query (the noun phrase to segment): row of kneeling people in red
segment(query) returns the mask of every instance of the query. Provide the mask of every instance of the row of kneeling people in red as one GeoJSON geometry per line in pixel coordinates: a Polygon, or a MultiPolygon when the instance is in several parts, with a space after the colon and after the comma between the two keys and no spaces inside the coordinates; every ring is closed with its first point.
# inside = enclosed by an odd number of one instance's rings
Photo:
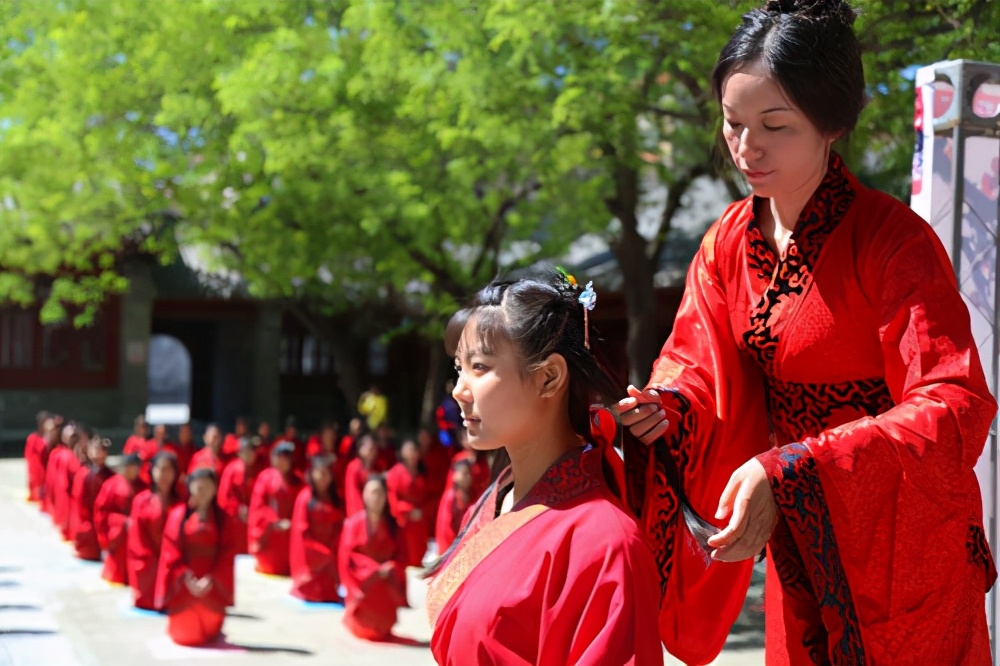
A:
{"type": "Polygon", "coordinates": [[[378,453],[369,435],[358,437],[357,457],[348,465],[343,489],[335,481],[336,460],[332,455],[314,454],[304,475],[294,466],[294,443],[280,442],[270,450],[270,468],[260,469],[258,442],[242,437],[237,456],[219,473],[209,460],[184,472],[174,451],[162,449],[146,462],[136,452],[125,456],[119,474],[106,465],[111,442],[82,426],[48,418],[25,445],[37,455],[45,474],[40,485],[29,476],[29,500],[38,502],[82,560],[103,561],[102,578],[132,588],[136,607],[167,613],[169,636],[180,645],[201,645],[220,635],[226,607],[234,604],[234,557],[242,552],[254,555],[258,572],[292,577],[292,595],[310,602],[345,602],[344,622],[356,636],[376,640],[389,637],[399,607],[407,605],[405,567],[421,565],[432,525],[439,544],[451,544],[465,510],[481,491],[489,470],[484,460],[466,451],[454,457],[440,502],[426,491],[427,477],[416,440],[405,440],[399,451],[400,461],[383,474],[377,465],[378,453]]]}

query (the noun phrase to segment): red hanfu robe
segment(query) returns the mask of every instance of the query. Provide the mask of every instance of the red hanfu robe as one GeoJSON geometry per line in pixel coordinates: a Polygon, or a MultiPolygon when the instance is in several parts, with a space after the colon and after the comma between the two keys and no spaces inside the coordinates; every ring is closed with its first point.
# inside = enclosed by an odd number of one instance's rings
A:
{"type": "MultiPolygon", "coordinates": [[[[466,460],[471,464],[472,486],[472,496],[474,501],[480,497],[487,489],[490,483],[491,472],[490,466],[485,457],[478,454],[474,451],[464,450],[454,456],[452,463],[462,460],[466,460]]],[[[452,478],[449,473],[446,480],[446,489],[451,488],[452,484],[452,478]]]]}
{"type": "Polygon", "coordinates": [[[441,498],[448,484],[451,473],[451,457],[447,448],[435,440],[421,455],[426,471],[426,475],[429,509],[425,516],[429,532],[433,532],[436,526],[437,514],[441,498]]]}
{"type": "Polygon", "coordinates": [[[27,470],[28,502],[40,502],[42,499],[45,475],[45,469],[42,458],[42,452],[47,445],[46,439],[36,432],[31,432],[26,439],[24,455],[27,470]]]}
{"type": "Polygon", "coordinates": [[[402,560],[404,548],[398,537],[392,535],[385,521],[381,521],[375,531],[369,534],[367,514],[363,510],[345,519],[339,550],[339,567],[341,580],[347,591],[343,622],[354,635],[367,640],[383,640],[388,638],[397,619],[397,608],[407,606],[405,565],[402,560]]]}
{"type": "Polygon", "coordinates": [[[131,484],[122,475],[116,474],[104,483],[95,502],[94,513],[94,521],[100,547],[106,552],[101,577],[110,582],[124,585],[128,583],[126,562],[127,542],[127,529],[132,502],[136,494],[146,487],[138,478],[131,484]]]}
{"type": "Polygon", "coordinates": [[[461,493],[453,486],[444,492],[437,512],[436,521],[435,538],[439,554],[443,554],[453,542],[460,529],[465,514],[471,502],[470,498],[461,493]]]}
{"type": "Polygon", "coordinates": [[[400,539],[404,546],[405,553],[401,560],[406,566],[421,566],[423,558],[427,550],[428,532],[426,517],[429,510],[430,498],[427,489],[427,481],[424,474],[411,474],[403,463],[398,463],[386,474],[386,479],[390,511],[396,520],[400,530],[400,539]],[[415,510],[420,510],[423,515],[417,520],[411,520],[410,513],[415,510]]]}
{"type": "Polygon", "coordinates": [[[343,489],[345,512],[348,517],[363,510],[363,489],[370,474],[378,472],[369,472],[364,466],[360,458],[356,458],[347,465],[343,489]]]}
{"type": "Polygon", "coordinates": [[[224,513],[213,508],[204,522],[194,510],[188,515],[188,506],[181,504],[171,509],[165,525],[156,581],[155,606],[165,611],[168,616],[168,634],[176,644],[191,646],[199,646],[211,641],[221,633],[227,606],[234,605],[234,563],[235,553],[227,518],[224,513]],[[213,584],[204,597],[196,597],[188,590],[184,580],[188,573],[198,578],[209,575],[213,584]]]}
{"type": "Polygon", "coordinates": [[[239,451],[240,439],[235,433],[230,433],[225,435],[220,453],[220,457],[225,465],[227,464],[236,457],[239,451]]]}
{"type": "Polygon", "coordinates": [[[291,520],[295,501],[302,484],[301,479],[292,471],[285,477],[277,468],[270,468],[261,473],[256,480],[249,508],[248,530],[249,552],[256,557],[256,570],[262,573],[286,576],[290,575],[289,554],[290,543],[288,530],[277,529],[276,523],[281,520],[291,520]]]}
{"type": "Polygon", "coordinates": [[[216,474],[216,478],[220,479],[224,469],[224,463],[221,458],[215,455],[211,449],[207,447],[206,446],[194,453],[189,464],[187,471],[188,474],[199,468],[206,467],[214,470],[216,474]]]}
{"type": "Polygon", "coordinates": [[[236,458],[227,464],[220,481],[218,495],[218,504],[231,520],[234,526],[234,531],[237,535],[236,553],[241,554],[248,554],[247,520],[241,516],[241,509],[248,513],[253,491],[254,485],[259,473],[255,464],[248,470],[243,460],[236,458]]]}
{"type": "Polygon", "coordinates": [[[710,519],[732,471],[756,455],[769,476],[780,519],[768,545],[766,656],[768,664],[835,663],[990,664],[990,651],[983,602],[997,575],[983,531],[981,497],[974,471],[997,407],[986,385],[964,305],[945,252],[930,227],[898,200],[862,186],[833,154],[826,177],[800,215],[784,258],[774,255],[755,220],[754,197],[732,205],[707,234],[689,272],[687,287],[671,336],[653,370],[650,385],[660,389],[671,427],[664,441],[647,450],[625,452],[631,493],[640,499],[649,543],[656,548],[666,587],[659,624],[668,650],[686,661],[705,663],[718,653],[743,600],[751,562],[724,565],[697,560],[676,542],[683,534],[672,491],[664,485],[662,472],[671,455],[678,463],[688,499],[700,515],[710,519]]]}
{"type": "Polygon", "coordinates": [[[388,446],[376,446],[377,451],[377,455],[374,467],[380,474],[386,472],[394,466],[398,461],[396,453],[394,449],[388,446]]]}
{"type": "Polygon", "coordinates": [[[134,605],[138,608],[150,610],[159,610],[155,600],[156,586],[163,534],[168,516],[171,510],[182,502],[177,498],[165,507],[160,496],[154,489],[146,489],[136,495],[133,501],[127,533],[126,556],[126,566],[129,583],[133,591],[134,605]]]}
{"type": "Polygon", "coordinates": [[[45,469],[45,477],[43,501],[43,510],[48,513],[54,525],[59,526],[59,521],[56,511],[56,503],[57,489],[60,485],[60,480],[65,478],[65,467],[68,457],[76,457],[70,448],[60,444],[53,448],[48,457],[45,469]]]}
{"type": "Polygon", "coordinates": [[[74,478],[72,496],[72,507],[70,523],[70,529],[76,557],[86,560],[101,561],[101,549],[95,525],[94,510],[97,498],[105,482],[113,476],[115,472],[106,466],[97,467],[87,466],[78,470],[74,478]]]}
{"type": "Polygon", "coordinates": [[[61,466],[57,472],[56,485],[54,489],[54,516],[62,538],[67,541],[72,540],[71,522],[73,510],[73,485],[76,473],[81,469],[82,464],[76,454],[72,450],[67,449],[68,455],[64,454],[61,459],[61,466]]]}
{"type": "Polygon", "coordinates": [[[509,492],[512,485],[509,468],[470,514],[468,528],[446,562],[433,576],[428,587],[427,608],[433,631],[431,649],[439,665],[454,666],[471,662],[512,665],[547,665],[662,664],[662,648],[657,630],[658,578],[653,561],[634,520],[623,509],[605,482],[601,450],[578,448],[566,454],[551,467],[512,511],[498,516],[501,488],[509,492]]]}
{"type": "Polygon", "coordinates": [[[304,600],[314,602],[333,602],[340,601],[338,589],[340,583],[337,558],[344,518],[343,511],[332,503],[313,499],[312,489],[304,486],[298,495],[293,512],[290,533],[290,569],[293,582],[292,595],[304,600]]]}

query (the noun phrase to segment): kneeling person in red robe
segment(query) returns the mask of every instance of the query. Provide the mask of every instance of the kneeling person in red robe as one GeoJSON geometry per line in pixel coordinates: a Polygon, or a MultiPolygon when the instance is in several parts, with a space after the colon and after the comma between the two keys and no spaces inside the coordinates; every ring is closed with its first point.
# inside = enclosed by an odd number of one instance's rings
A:
{"type": "Polygon", "coordinates": [[[260,471],[257,464],[258,457],[257,444],[260,439],[243,437],[239,443],[236,458],[227,463],[220,482],[218,496],[218,504],[234,524],[234,530],[238,533],[237,554],[244,554],[248,552],[248,523],[249,507],[255,483],[260,471]]]}
{"type": "Polygon", "coordinates": [[[293,469],[294,444],[286,441],[276,445],[272,453],[272,467],[264,471],[258,476],[250,503],[248,529],[249,551],[256,557],[256,570],[261,573],[286,576],[290,575],[289,554],[289,531],[295,501],[303,482],[293,469]]]}
{"type": "Polygon", "coordinates": [[[466,459],[457,459],[452,464],[451,485],[442,497],[438,510],[435,535],[435,539],[439,553],[444,553],[452,544],[459,531],[466,512],[472,501],[472,485],[471,462],[466,459]]]}
{"type": "Polygon", "coordinates": [[[73,500],[70,527],[76,557],[86,560],[101,561],[101,548],[95,527],[94,510],[97,498],[105,482],[113,476],[114,472],[105,465],[111,443],[110,439],[94,437],[87,444],[87,453],[89,460],[89,465],[77,471],[73,484],[73,500]]]}
{"type": "Polygon", "coordinates": [[[399,530],[389,510],[386,484],[383,475],[372,475],[366,482],[363,491],[364,510],[349,517],[345,522],[339,549],[339,564],[341,580],[347,591],[343,622],[354,635],[367,640],[387,640],[396,621],[398,608],[407,606],[405,568],[405,547],[399,537],[399,530]]]}
{"type": "Polygon", "coordinates": [[[210,468],[197,468],[188,477],[189,502],[172,508],[165,526],[156,582],[155,605],[166,612],[168,619],[167,633],[175,643],[188,646],[204,645],[221,634],[227,607],[234,604],[234,544],[226,515],[219,509],[215,501],[217,488],[214,470],[210,468]]]}
{"type": "Polygon", "coordinates": [[[428,530],[425,514],[429,511],[429,495],[427,484],[426,470],[421,459],[420,452],[414,440],[407,438],[400,447],[400,462],[393,466],[386,475],[390,510],[400,528],[401,539],[405,547],[404,562],[406,566],[419,567],[427,550],[428,530]]]}
{"type": "Polygon", "coordinates": [[[125,459],[122,472],[111,477],[102,487],[95,504],[95,524],[100,545],[105,554],[101,577],[110,582],[123,585],[127,583],[126,551],[127,539],[127,530],[132,502],[136,494],[146,488],[139,477],[142,461],[138,454],[129,454],[125,459]]]}
{"type": "Polygon", "coordinates": [[[151,474],[153,486],[137,494],[133,501],[127,536],[126,561],[128,580],[133,592],[135,607],[148,610],[159,610],[155,602],[155,588],[164,529],[170,511],[182,501],[177,485],[180,470],[179,463],[173,453],[163,450],[152,459],[151,474]]]}
{"type": "Polygon", "coordinates": [[[325,456],[314,456],[307,476],[308,485],[300,491],[295,503],[290,530],[290,568],[293,581],[292,595],[304,600],[314,602],[336,602],[341,600],[338,590],[340,584],[337,557],[344,517],[333,483],[333,476],[331,470],[332,458],[325,456]]]}

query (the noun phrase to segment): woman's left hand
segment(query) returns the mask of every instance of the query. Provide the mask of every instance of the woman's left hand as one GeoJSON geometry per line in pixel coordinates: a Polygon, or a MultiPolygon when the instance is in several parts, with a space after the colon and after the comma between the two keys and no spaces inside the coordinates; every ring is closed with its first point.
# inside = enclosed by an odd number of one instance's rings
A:
{"type": "Polygon", "coordinates": [[[741,561],[757,556],[766,545],[777,522],[778,515],[771,488],[765,469],[757,459],[751,459],[733,473],[721,496],[716,518],[721,519],[730,517],[729,523],[722,531],[708,539],[708,545],[716,549],[711,554],[713,559],[729,562],[741,561]]]}

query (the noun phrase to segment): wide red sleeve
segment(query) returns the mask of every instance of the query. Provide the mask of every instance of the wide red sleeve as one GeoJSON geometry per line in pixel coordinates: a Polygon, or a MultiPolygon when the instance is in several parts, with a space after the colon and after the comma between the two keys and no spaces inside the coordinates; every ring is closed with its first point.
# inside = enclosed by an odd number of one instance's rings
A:
{"type": "Polygon", "coordinates": [[[210,574],[212,585],[211,594],[224,606],[235,606],[235,577],[234,564],[238,549],[239,538],[236,532],[240,527],[238,521],[231,519],[220,511],[216,514],[219,519],[217,526],[219,537],[217,552],[210,574]]]}
{"type": "Polygon", "coordinates": [[[343,492],[345,504],[345,508],[347,516],[351,516],[364,509],[362,493],[359,482],[360,475],[364,473],[359,459],[355,459],[349,464],[345,475],[344,490],[343,492]]]}
{"type": "Polygon", "coordinates": [[[625,450],[628,501],[655,556],[663,591],[659,622],[662,639],[670,653],[688,663],[707,663],[719,654],[732,625],[740,612],[751,575],[753,562],[727,563],[712,561],[686,530],[676,494],[668,480],[668,468],[675,465],[688,503],[704,519],[713,522],[719,499],[733,471],[768,447],[768,430],[762,394],[763,375],[739,349],[731,327],[726,288],[741,275],[731,269],[721,270],[719,259],[725,252],[734,253],[732,229],[739,227],[747,203],[734,204],[706,235],[689,269],[683,298],[671,333],[654,365],[648,387],[659,389],[670,426],[668,432],[652,446],[625,450]]]}
{"type": "Polygon", "coordinates": [[[162,540],[155,587],[155,608],[165,608],[174,596],[183,590],[185,574],[191,571],[184,560],[181,544],[184,519],[187,507],[181,503],[170,511],[165,526],[162,540]]]}
{"type": "Polygon", "coordinates": [[[94,506],[94,520],[99,542],[103,551],[115,548],[123,544],[125,539],[128,516],[121,509],[127,502],[128,485],[120,475],[115,475],[103,485],[94,506]]]}
{"type": "Polygon", "coordinates": [[[91,470],[86,466],[77,471],[72,483],[70,527],[73,534],[88,532],[93,528],[93,507],[90,501],[92,498],[88,495],[87,480],[91,470]]]}
{"type": "Polygon", "coordinates": [[[453,527],[454,498],[455,492],[451,487],[443,493],[438,509],[435,530],[435,539],[439,553],[443,553],[451,545],[455,538],[456,533],[453,527]]]}
{"type": "Polygon", "coordinates": [[[640,611],[657,607],[658,577],[648,551],[635,529],[623,524],[628,518],[620,515],[604,521],[591,521],[581,524],[550,553],[551,566],[547,571],[547,580],[538,582],[539,606],[543,609],[538,636],[538,664],[565,663],[586,666],[663,664],[663,658],[656,620],[640,611]]]}
{"type": "MultiPolygon", "coordinates": [[[[158,504],[150,502],[150,491],[143,491],[133,500],[131,517],[127,530],[127,559],[144,562],[151,562],[157,557],[156,545],[149,533],[149,523],[159,518],[160,508],[158,504]]],[[[133,565],[128,568],[133,571],[133,565]]]]}
{"type": "Polygon", "coordinates": [[[230,516],[236,516],[242,503],[241,490],[243,482],[244,470],[241,460],[232,460],[226,465],[219,483],[218,498],[218,505],[230,516]]]}
{"type": "Polygon", "coordinates": [[[368,580],[377,576],[382,564],[361,551],[368,543],[367,517],[363,514],[356,514],[353,519],[348,519],[345,523],[340,543],[338,557],[338,563],[340,571],[340,580],[347,590],[349,595],[355,598],[364,597],[364,589],[368,580]]]}
{"type": "MultiPolygon", "coordinates": [[[[771,478],[775,501],[807,566],[815,559],[829,561],[835,548],[845,571],[859,622],[872,628],[865,643],[895,624],[935,625],[935,614],[954,617],[961,609],[947,607],[949,590],[961,590],[969,561],[981,566],[984,593],[997,577],[983,536],[981,496],[973,468],[983,449],[997,408],[989,392],[971,331],[970,316],[958,290],[948,258],[930,227],[907,209],[897,209],[885,217],[857,262],[864,294],[855,294],[878,313],[885,379],[895,406],[876,417],[865,417],[758,456],[771,478]],[[803,498],[809,498],[809,512],[802,511],[803,498]],[[822,538],[825,552],[819,552],[815,544],[822,538]]],[[[875,219],[887,213],[869,205],[865,213],[875,219]]],[[[846,592],[842,586],[826,591],[831,597],[846,592]]]]}
{"type": "Polygon", "coordinates": [[[275,490],[274,486],[276,482],[280,482],[280,478],[265,471],[256,479],[248,511],[248,536],[251,548],[263,546],[272,525],[280,520],[273,498],[275,490]]]}
{"type": "Polygon", "coordinates": [[[317,572],[336,562],[335,544],[327,544],[318,539],[311,528],[309,505],[312,498],[312,490],[308,487],[304,487],[297,496],[291,521],[290,534],[290,560],[293,571],[297,569],[306,569],[311,572],[317,572]]]}
{"type": "Polygon", "coordinates": [[[408,496],[408,488],[410,481],[409,475],[401,464],[397,464],[385,475],[391,514],[399,521],[408,522],[410,512],[419,507],[410,502],[408,496]]]}

